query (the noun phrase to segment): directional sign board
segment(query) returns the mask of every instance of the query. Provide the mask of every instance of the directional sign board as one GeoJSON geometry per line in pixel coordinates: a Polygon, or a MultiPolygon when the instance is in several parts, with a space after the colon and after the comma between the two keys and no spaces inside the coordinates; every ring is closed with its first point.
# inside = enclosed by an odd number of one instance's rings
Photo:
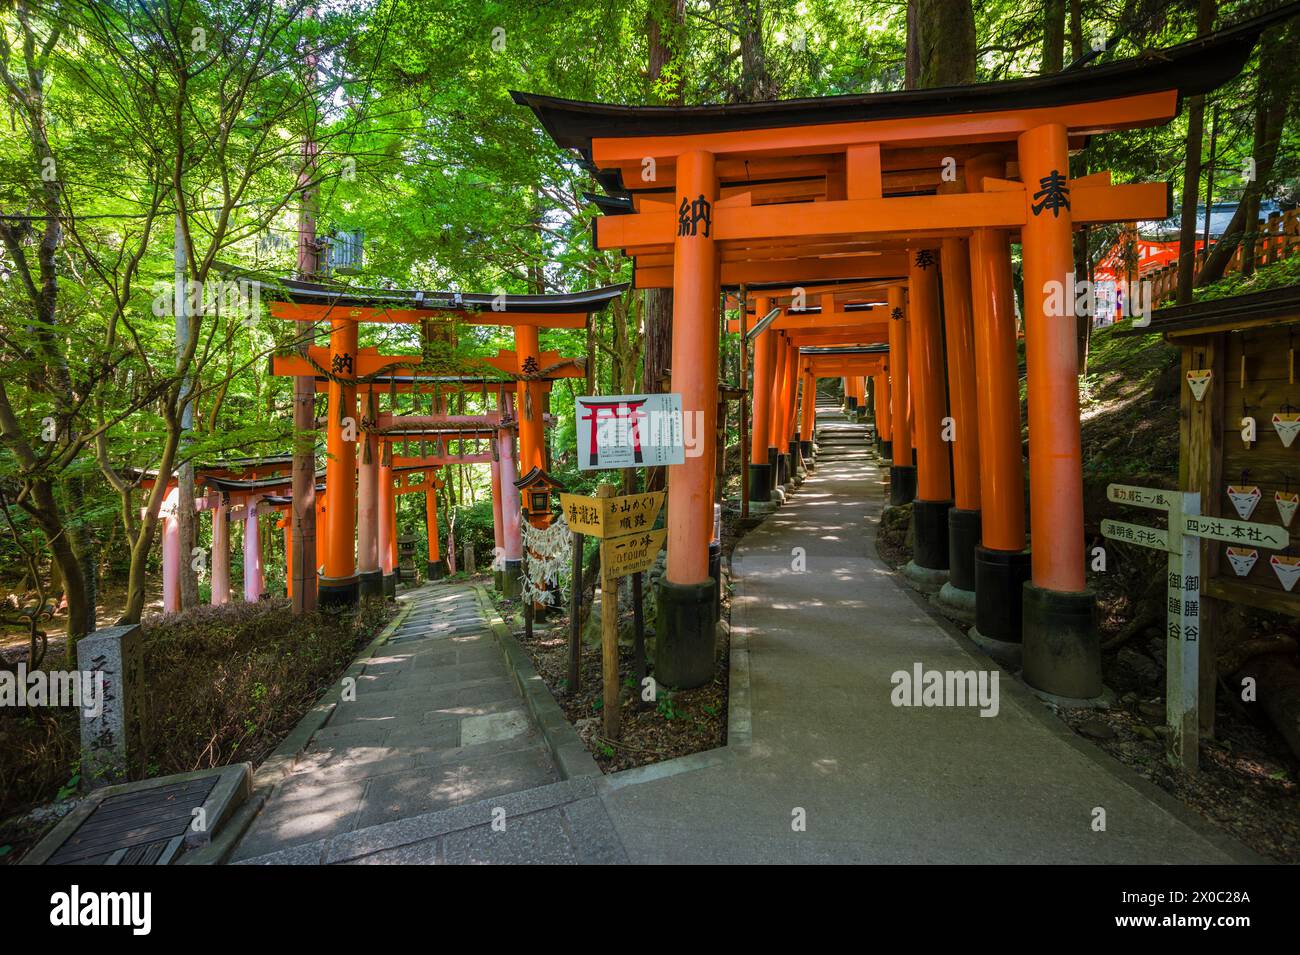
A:
{"type": "Polygon", "coordinates": [[[1108,487],[1107,498],[1116,503],[1165,511],[1167,528],[1149,527],[1107,519],[1102,522],[1102,535],[1109,539],[1167,552],[1166,720],[1171,731],[1169,739],[1169,759],[1190,771],[1196,771],[1199,751],[1200,542],[1194,529],[1200,519],[1200,494],[1114,484],[1108,487]]]}
{"type": "Polygon", "coordinates": [[[1162,490],[1164,489],[1147,488],[1111,483],[1107,489],[1107,497],[1111,502],[1128,505],[1169,511],[1181,492],[1162,490]]]}
{"type": "Polygon", "coordinates": [[[1250,544],[1271,549],[1284,549],[1289,543],[1289,532],[1280,525],[1264,524],[1217,517],[1184,515],[1184,533],[1197,537],[1223,541],[1234,544],[1250,544]]]}
{"type": "Polygon", "coordinates": [[[1164,530],[1107,519],[1101,521],[1101,533],[1105,538],[1162,550],[1169,550],[1168,534],[1164,530]]]}
{"type": "Polygon", "coordinates": [[[602,572],[614,577],[619,577],[643,572],[652,566],[666,538],[666,528],[660,530],[605,539],[601,543],[602,572]]]}
{"type": "Polygon", "coordinates": [[[653,527],[665,500],[665,491],[601,498],[596,498],[564,493],[559,494],[561,510],[571,531],[601,539],[649,530],[653,527]]]}

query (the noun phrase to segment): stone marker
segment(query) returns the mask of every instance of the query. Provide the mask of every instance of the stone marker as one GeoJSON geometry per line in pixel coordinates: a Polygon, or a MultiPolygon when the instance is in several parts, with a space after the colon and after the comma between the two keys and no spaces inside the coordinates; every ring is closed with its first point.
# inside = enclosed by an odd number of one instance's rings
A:
{"type": "Polygon", "coordinates": [[[143,721],[143,645],[141,629],[137,623],[101,629],[82,638],[77,645],[78,668],[83,671],[102,674],[102,705],[98,714],[89,716],[81,710],[81,777],[83,787],[92,789],[124,781],[127,777],[130,759],[143,759],[141,732],[143,721]]]}

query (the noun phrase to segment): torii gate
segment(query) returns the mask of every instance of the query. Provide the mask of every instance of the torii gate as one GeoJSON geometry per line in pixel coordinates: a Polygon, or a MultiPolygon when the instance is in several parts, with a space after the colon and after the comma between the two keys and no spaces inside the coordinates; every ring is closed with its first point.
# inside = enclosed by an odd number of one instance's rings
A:
{"type": "MultiPolygon", "coordinates": [[[[1233,29],[1145,57],[1039,77],[961,87],[722,106],[645,107],[587,103],[514,92],[560,146],[575,149],[616,194],[594,223],[595,245],[634,257],[636,287],[673,287],[672,385],[688,412],[703,413],[706,441],[713,441],[718,354],[717,313],[721,287],[745,283],[893,279],[890,350],[895,356],[892,408],[912,406],[911,439],[917,458],[913,520],[918,570],[944,576],[947,564],[949,512],[954,504],[982,519],[982,581],[992,615],[976,619],[1010,642],[1023,637],[1023,676],[1036,689],[1065,697],[1094,698],[1102,692],[1095,596],[1086,583],[1074,315],[1053,314],[1059,291],[1071,287],[1073,228],[1084,224],[1164,218],[1170,209],[1168,183],[1112,184],[1108,172],[1070,179],[1069,151],[1093,135],[1167,123],[1177,115],[1182,97],[1210,91],[1239,72],[1263,27],[1285,15],[1276,12],[1233,29]],[[1031,471],[1032,579],[1020,586],[1024,544],[1019,448],[1012,459],[1006,435],[1019,429],[1019,409],[1004,358],[1016,341],[1007,332],[1010,239],[1018,232],[1024,267],[1031,471]],[[942,436],[946,383],[959,393],[957,497],[949,473],[949,448],[942,436]],[[952,312],[940,319],[938,271],[953,275],[952,312]],[[961,327],[945,361],[940,322],[961,327]],[[980,432],[996,434],[987,456],[979,453],[980,432]]],[[[712,678],[714,656],[713,589],[707,557],[714,454],[706,452],[669,469],[668,560],[655,673],[667,685],[697,686],[712,678]]],[[[899,418],[895,412],[893,454],[900,457],[899,418]]]]}
{"type": "MultiPolygon", "coordinates": [[[[538,342],[539,328],[585,328],[590,316],[626,290],[626,284],[561,295],[500,295],[400,290],[347,289],[290,281],[264,291],[287,299],[271,303],[271,316],[284,320],[330,323],[329,348],[276,359],[275,374],[309,375],[323,382],[328,395],[326,484],[334,505],[326,512],[325,557],[317,584],[321,607],[355,604],[361,592],[385,591],[385,559],[379,539],[384,524],[372,518],[388,506],[378,497],[388,482],[369,480],[368,473],[377,456],[371,454],[370,429],[356,428],[351,441],[344,420],[358,421],[358,386],[367,394],[371,421],[379,420],[375,379],[403,368],[419,369],[423,356],[381,356],[358,348],[358,326],[363,322],[420,324],[428,335],[449,332],[454,323],[514,327],[516,343],[514,368],[504,370],[514,379],[519,411],[516,419],[513,396],[500,389],[496,413],[519,430],[519,468],[524,472],[545,465],[543,414],[546,384],[551,378],[538,342]],[[357,481],[356,433],[364,432],[361,481],[357,481]],[[358,503],[362,517],[360,560],[353,544],[358,532],[358,503]],[[371,528],[375,528],[373,565],[371,528]]],[[[492,457],[512,479],[494,478],[494,502],[506,496],[516,470],[512,435],[492,457]]],[[[504,535],[504,582],[517,581],[522,551],[512,553],[508,534],[504,535]]],[[[505,529],[518,520],[518,502],[501,508],[505,529]]],[[[409,388],[422,388],[414,376],[409,388]]],[[[389,391],[400,390],[394,380],[389,391]]]]}

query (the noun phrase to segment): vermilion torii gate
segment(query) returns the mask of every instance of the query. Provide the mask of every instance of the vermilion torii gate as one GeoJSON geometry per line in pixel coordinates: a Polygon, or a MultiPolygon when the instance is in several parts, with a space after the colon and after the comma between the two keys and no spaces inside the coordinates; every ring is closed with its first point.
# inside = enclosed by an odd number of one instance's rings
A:
{"type": "Polygon", "coordinates": [[[396,433],[403,441],[420,437],[412,428],[454,426],[466,440],[477,430],[491,433],[496,449],[492,454],[494,507],[505,566],[503,582],[515,584],[522,555],[518,542],[519,503],[514,488],[517,460],[520,473],[546,466],[543,418],[548,384],[569,361],[539,350],[539,328],[585,328],[590,316],[626,290],[626,284],[562,295],[518,295],[331,288],[310,283],[288,282],[266,292],[286,299],[271,304],[272,317],[300,322],[329,322],[329,346],[275,359],[276,374],[314,377],[328,394],[326,486],[331,505],[326,513],[325,545],[318,584],[321,606],[354,604],[361,592],[378,593],[393,587],[391,567],[382,538],[384,523],[376,518],[391,509],[392,481],[382,476],[388,464],[386,434],[396,433]],[[429,416],[403,416],[379,410],[381,394],[431,390],[474,381],[463,376],[423,377],[416,373],[427,364],[424,355],[385,356],[358,348],[358,326],[365,322],[421,325],[425,337],[451,341],[456,325],[493,325],[514,327],[516,350],[483,360],[484,365],[515,382],[512,388],[498,388],[496,414],[491,422],[458,420],[438,407],[429,416]],[[358,390],[367,401],[359,414],[358,390]],[[519,449],[515,455],[513,429],[518,431],[519,449]],[[362,445],[359,481],[357,443],[362,445]],[[403,381],[397,373],[411,371],[403,381]]]}
{"type": "MultiPolygon", "coordinates": [[[[914,562],[919,577],[947,578],[950,512],[957,505],[959,527],[979,526],[984,570],[976,583],[1002,611],[998,638],[1023,641],[1024,678],[1040,691],[1086,699],[1102,692],[1094,594],[1086,588],[1075,315],[1055,313],[1053,303],[1071,296],[1074,230],[1078,225],[1165,218],[1170,210],[1168,183],[1113,184],[1107,172],[1071,179],[1068,154],[1090,136],[1166,123],[1177,114],[1182,96],[1210,91],[1240,71],[1268,17],[1143,58],[1034,78],[953,88],[721,106],[645,107],[587,103],[516,93],[560,146],[577,150],[616,195],[595,223],[595,245],[634,257],[636,287],[673,287],[672,385],[688,413],[703,414],[705,436],[714,434],[719,289],[749,283],[894,280],[890,306],[891,404],[895,480],[912,465],[899,451],[915,447],[914,562]],[[1011,370],[1009,242],[1021,243],[1024,277],[1031,479],[1032,579],[1018,587],[1025,546],[1016,378],[1011,370]],[[944,438],[945,417],[956,425],[952,449],[944,438]],[[900,439],[910,406],[910,441],[900,439]]],[[[714,454],[706,452],[669,469],[668,551],[655,670],[662,683],[694,687],[711,678],[714,658],[713,589],[707,566],[714,454]]],[[[768,398],[782,408],[784,381],[775,374],[768,398]]]]}

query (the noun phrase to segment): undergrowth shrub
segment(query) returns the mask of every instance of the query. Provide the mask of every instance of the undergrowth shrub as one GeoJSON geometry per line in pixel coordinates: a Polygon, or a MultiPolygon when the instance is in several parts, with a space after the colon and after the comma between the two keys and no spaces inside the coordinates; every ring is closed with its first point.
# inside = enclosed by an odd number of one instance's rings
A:
{"type": "MultiPolygon", "coordinates": [[[[255,603],[234,602],[218,607],[205,606],[168,617],[153,616],[143,621],[145,667],[145,758],[142,775],[147,777],[263,760],[337,679],[360,648],[372,639],[395,612],[383,599],[368,599],[353,613],[294,616],[289,601],[279,598],[255,603]]],[[[79,756],[79,720],[75,709],[48,709],[36,711],[0,709],[0,820],[55,797],[75,781],[79,756]]]]}

